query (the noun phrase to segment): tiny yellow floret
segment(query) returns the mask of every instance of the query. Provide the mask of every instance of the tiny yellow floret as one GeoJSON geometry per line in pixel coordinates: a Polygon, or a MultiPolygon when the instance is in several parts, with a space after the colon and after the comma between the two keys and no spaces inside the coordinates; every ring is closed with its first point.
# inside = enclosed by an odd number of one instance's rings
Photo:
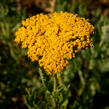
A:
{"type": "Polygon", "coordinates": [[[94,26],[90,24],[88,20],[84,18],[78,17],[77,13],[76,15],[71,13],[64,12],[56,13],[57,12],[53,13],[52,17],[48,16],[49,15],[39,14],[37,15],[29,18],[22,22],[22,27],[20,27],[16,33],[16,35],[15,42],[19,44],[21,43],[22,44],[22,48],[28,48],[28,55],[31,59],[33,61],[38,61],[40,66],[42,67],[43,66],[46,71],[50,74],[53,72],[56,74],[62,71],[68,64],[68,56],[70,60],[71,59],[74,58],[76,53],[81,51],[82,49],[86,49],[93,46],[92,41],[90,37],[90,35],[94,33],[94,26]]]}

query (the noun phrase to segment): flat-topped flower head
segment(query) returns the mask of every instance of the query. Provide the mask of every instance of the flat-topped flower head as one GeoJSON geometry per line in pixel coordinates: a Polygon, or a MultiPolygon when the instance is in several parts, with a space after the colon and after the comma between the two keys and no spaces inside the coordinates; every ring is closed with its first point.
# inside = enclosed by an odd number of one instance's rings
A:
{"type": "Polygon", "coordinates": [[[78,17],[77,13],[76,15],[71,13],[64,12],[56,13],[57,12],[53,13],[52,17],[47,16],[49,15],[39,14],[37,15],[29,18],[22,22],[22,27],[20,27],[16,33],[16,35],[15,42],[19,44],[20,43],[22,44],[22,48],[28,48],[28,55],[31,59],[33,61],[38,61],[40,66],[42,67],[43,66],[46,71],[50,74],[53,72],[56,74],[62,71],[68,64],[67,56],[68,57],[71,59],[75,57],[75,53],[79,52],[83,49],[86,49],[93,46],[92,41],[90,37],[90,35],[94,33],[94,29],[93,25],[91,25],[87,19],[79,17],[78,17]]]}

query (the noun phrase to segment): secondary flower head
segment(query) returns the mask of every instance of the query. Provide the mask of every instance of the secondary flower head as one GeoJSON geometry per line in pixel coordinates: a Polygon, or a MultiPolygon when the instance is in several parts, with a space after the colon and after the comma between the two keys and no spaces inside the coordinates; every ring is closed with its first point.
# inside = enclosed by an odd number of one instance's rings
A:
{"type": "Polygon", "coordinates": [[[19,44],[20,43],[22,44],[22,48],[28,48],[28,55],[31,59],[33,61],[38,61],[40,66],[42,67],[43,66],[46,71],[47,71],[50,75],[53,71],[55,74],[60,72],[67,66],[68,62],[67,57],[68,57],[71,59],[75,57],[75,53],[79,52],[82,49],[86,49],[93,46],[92,41],[90,37],[90,35],[94,33],[94,29],[93,25],[91,25],[87,19],[79,17],[78,16],[77,14],[75,15],[71,13],[64,12],[56,13],[57,12],[53,13],[52,17],[48,16],[49,15],[39,14],[37,15],[29,18],[22,22],[22,27],[20,27],[16,33],[16,35],[15,42],[19,44]]]}

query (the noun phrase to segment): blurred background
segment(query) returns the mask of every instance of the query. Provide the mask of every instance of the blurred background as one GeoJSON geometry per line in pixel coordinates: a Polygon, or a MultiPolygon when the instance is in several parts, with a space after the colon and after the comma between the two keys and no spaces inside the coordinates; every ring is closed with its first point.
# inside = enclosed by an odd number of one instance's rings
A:
{"type": "MultiPolygon", "coordinates": [[[[61,11],[65,11],[73,13],[77,13],[79,16],[84,17],[90,19],[90,21],[95,27],[95,34],[92,36],[94,47],[89,49],[85,51],[83,50],[74,60],[70,60],[68,68],[62,72],[62,78],[65,84],[66,85],[70,84],[70,93],[67,109],[109,109],[109,52],[109,0],[0,0],[0,109],[27,109],[28,103],[24,100],[23,96],[27,94],[27,89],[32,89],[36,90],[35,94],[30,94],[30,100],[31,104],[29,105],[34,105],[35,98],[37,106],[41,103],[46,105],[46,101],[43,100],[44,93],[41,89],[41,81],[39,77],[38,70],[38,65],[35,61],[34,63],[28,58],[26,50],[19,47],[14,43],[15,33],[21,25],[21,21],[27,18],[37,14],[42,13],[50,14],[55,11],[59,12],[61,11]],[[37,98],[33,95],[38,95],[37,98]]],[[[40,109],[44,109],[43,105],[40,109]]]]}

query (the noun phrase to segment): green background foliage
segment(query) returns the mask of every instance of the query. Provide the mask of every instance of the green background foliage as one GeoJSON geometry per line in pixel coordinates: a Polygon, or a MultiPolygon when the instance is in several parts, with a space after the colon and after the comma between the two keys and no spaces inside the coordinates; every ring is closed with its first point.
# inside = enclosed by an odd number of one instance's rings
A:
{"type": "Polygon", "coordinates": [[[26,108],[33,109],[109,109],[109,100],[108,102],[109,94],[109,19],[108,14],[105,14],[105,10],[109,8],[106,4],[100,4],[96,6],[96,1],[90,0],[89,1],[85,0],[57,0],[55,11],[59,12],[61,11],[65,11],[80,14],[78,15],[82,17],[89,18],[91,23],[95,26],[95,34],[92,36],[94,47],[82,52],[77,55],[75,59],[69,60],[69,64],[67,69],[57,75],[57,80],[54,81],[57,83],[56,92],[55,89],[55,85],[53,88],[54,80],[53,76],[47,75],[43,69],[40,69],[37,62],[32,62],[27,56],[27,50],[17,46],[14,42],[15,35],[14,35],[17,30],[21,25],[21,21],[26,18],[36,14],[42,12],[46,13],[46,11],[38,8],[38,7],[33,8],[33,4],[30,9],[32,11],[28,11],[28,7],[22,5],[20,10],[19,8],[18,1],[14,0],[0,0],[0,108],[3,109],[7,109],[7,108],[11,109],[15,108],[16,109],[28,109],[26,108]]]}

